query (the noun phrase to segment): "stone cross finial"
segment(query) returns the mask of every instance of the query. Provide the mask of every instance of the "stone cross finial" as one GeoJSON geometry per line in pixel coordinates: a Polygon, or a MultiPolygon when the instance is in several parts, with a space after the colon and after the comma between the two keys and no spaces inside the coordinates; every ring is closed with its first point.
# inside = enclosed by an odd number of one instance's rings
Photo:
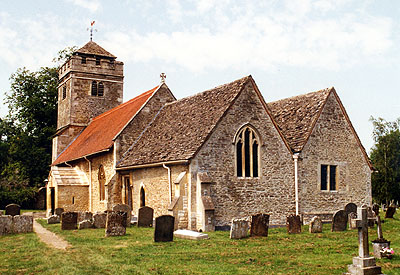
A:
{"type": "Polygon", "coordinates": [[[359,258],[364,258],[369,257],[369,253],[368,232],[368,226],[367,213],[367,209],[365,208],[358,208],[357,210],[357,214],[356,225],[358,229],[359,252],[359,258]]]}
{"type": "Polygon", "coordinates": [[[91,27],[86,29],[89,31],[90,31],[90,41],[92,41],[93,33],[93,31],[97,32],[97,29],[94,29],[93,27],[95,23],[95,21],[92,21],[91,23],[91,27]]]}
{"type": "Polygon", "coordinates": [[[164,82],[165,84],[166,74],[165,73],[161,73],[160,76],[162,85],[164,82]]]}

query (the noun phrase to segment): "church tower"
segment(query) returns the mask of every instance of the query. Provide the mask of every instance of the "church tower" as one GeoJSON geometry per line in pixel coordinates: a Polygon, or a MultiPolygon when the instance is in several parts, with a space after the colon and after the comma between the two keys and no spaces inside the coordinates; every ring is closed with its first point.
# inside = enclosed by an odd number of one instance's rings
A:
{"type": "Polygon", "coordinates": [[[57,157],[66,147],[89,123],[91,119],[122,103],[123,99],[123,62],[116,61],[116,57],[92,41],[90,41],[85,45],[74,53],[59,69],[58,102],[58,108],[57,131],[53,140],[53,146],[52,161],[54,161],[57,157]]]}

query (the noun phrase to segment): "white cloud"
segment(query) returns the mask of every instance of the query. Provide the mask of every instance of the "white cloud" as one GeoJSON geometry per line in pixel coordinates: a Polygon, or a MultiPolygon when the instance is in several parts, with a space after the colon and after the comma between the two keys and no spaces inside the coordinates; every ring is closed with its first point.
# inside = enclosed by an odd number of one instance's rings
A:
{"type": "Polygon", "coordinates": [[[100,4],[99,0],[66,0],[69,2],[77,6],[87,9],[91,12],[95,12],[99,10],[101,8],[101,4],[100,4]]]}

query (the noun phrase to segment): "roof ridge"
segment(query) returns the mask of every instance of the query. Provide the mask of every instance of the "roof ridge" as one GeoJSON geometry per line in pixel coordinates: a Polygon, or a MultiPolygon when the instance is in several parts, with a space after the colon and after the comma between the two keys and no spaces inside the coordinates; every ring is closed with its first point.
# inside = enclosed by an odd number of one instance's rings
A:
{"type": "Polygon", "coordinates": [[[159,86],[156,86],[156,87],[141,94],[111,109],[95,117],[92,121],[95,120],[97,120],[111,114],[116,111],[121,109],[143,97],[149,95],[147,94],[153,93],[156,91],[159,86]]]}
{"type": "Polygon", "coordinates": [[[273,103],[277,103],[286,100],[288,100],[302,97],[304,96],[318,93],[327,92],[329,93],[334,87],[330,87],[315,91],[311,92],[309,92],[302,94],[289,97],[280,99],[266,103],[268,104],[273,103]]]}

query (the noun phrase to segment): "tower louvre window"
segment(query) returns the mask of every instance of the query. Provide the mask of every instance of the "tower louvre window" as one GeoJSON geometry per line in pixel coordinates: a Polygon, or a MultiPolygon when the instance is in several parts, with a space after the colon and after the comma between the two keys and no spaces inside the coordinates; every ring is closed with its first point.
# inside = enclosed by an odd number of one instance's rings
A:
{"type": "Polygon", "coordinates": [[[82,56],[81,60],[81,64],[86,64],[86,57],[84,56],[82,56]]]}
{"type": "Polygon", "coordinates": [[[100,58],[98,57],[96,57],[96,65],[100,65],[100,58]]]}
{"type": "Polygon", "coordinates": [[[93,96],[97,96],[98,94],[97,83],[96,81],[92,81],[91,91],[91,95],[93,96]]]}
{"type": "Polygon", "coordinates": [[[99,82],[98,87],[98,94],[96,95],[100,96],[103,96],[104,94],[104,84],[101,82],[99,82]]]}
{"type": "Polygon", "coordinates": [[[66,88],[67,87],[63,86],[62,91],[62,99],[65,99],[66,97],[66,88]]]}

